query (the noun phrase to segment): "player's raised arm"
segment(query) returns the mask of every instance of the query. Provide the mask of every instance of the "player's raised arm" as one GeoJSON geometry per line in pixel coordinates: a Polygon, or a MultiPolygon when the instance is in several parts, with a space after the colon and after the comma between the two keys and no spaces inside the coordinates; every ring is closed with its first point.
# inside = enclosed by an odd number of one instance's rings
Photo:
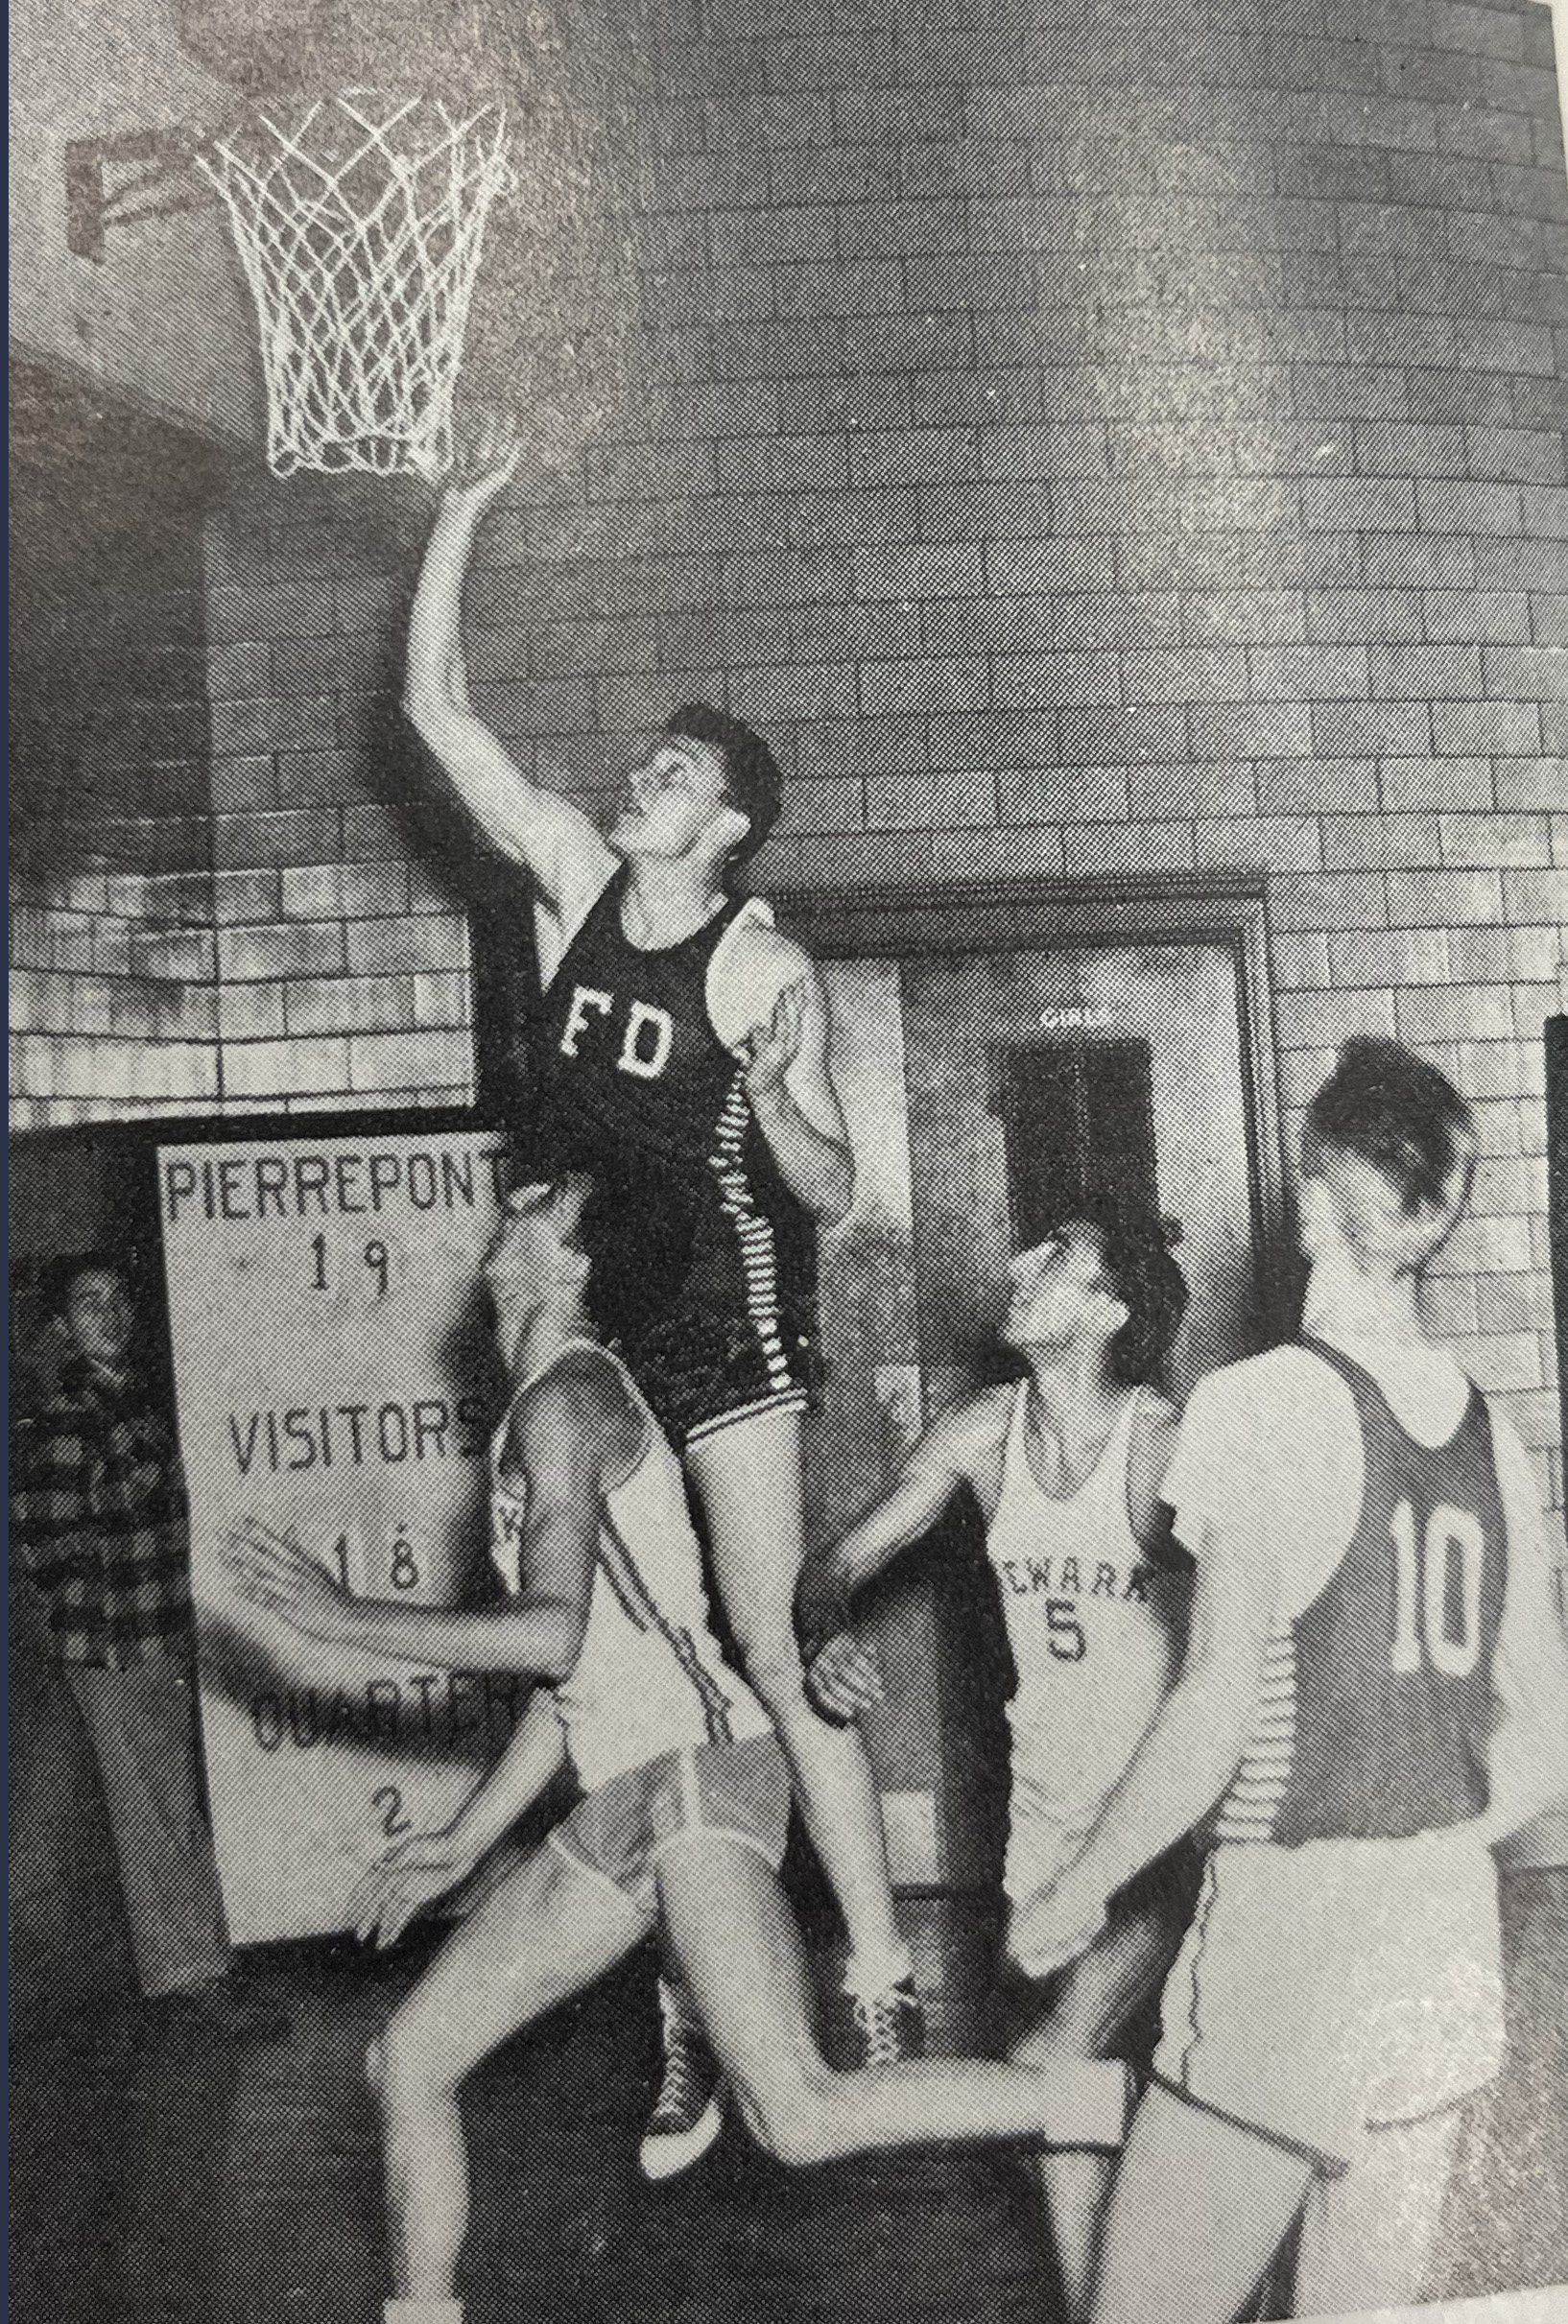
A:
{"type": "Polygon", "coordinates": [[[464,584],[480,525],[516,470],[520,452],[511,428],[490,420],[485,424],[467,468],[444,489],[422,565],[410,625],[404,707],[416,731],[440,764],[466,809],[492,844],[529,872],[544,904],[568,930],[581,918],[614,868],[615,860],[589,818],[571,802],[531,779],[469,703],[462,634],[462,610],[464,584]]]}
{"type": "Polygon", "coordinates": [[[739,1044],[747,1057],[746,1091],[750,1107],[790,1192],[822,1225],[836,1224],[847,1215],[854,1193],[854,1166],[847,1129],[830,1068],[830,1026],[825,993],[816,968],[802,949],[772,929],[748,929],[725,1007],[740,1013],[739,1044]]]}

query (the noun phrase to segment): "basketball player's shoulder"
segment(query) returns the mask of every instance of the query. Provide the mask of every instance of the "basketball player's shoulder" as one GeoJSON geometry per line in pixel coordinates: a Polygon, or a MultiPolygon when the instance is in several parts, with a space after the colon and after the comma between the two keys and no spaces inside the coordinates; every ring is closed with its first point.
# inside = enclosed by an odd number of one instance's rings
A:
{"type": "Polygon", "coordinates": [[[817,971],[806,948],[775,924],[770,908],[758,898],[746,901],[733,923],[722,956],[726,979],[755,1003],[771,1005],[786,987],[802,980],[815,982],[817,971]]]}
{"type": "Polygon", "coordinates": [[[1274,1412],[1288,1409],[1295,1398],[1316,1399],[1323,1385],[1332,1384],[1337,1377],[1312,1350],[1291,1341],[1219,1367],[1197,1382],[1186,1404],[1184,1418],[1193,1423],[1223,1412],[1274,1412]]]}
{"type": "Polygon", "coordinates": [[[1017,1392],[1016,1383],[1003,1383],[953,1403],[936,1416],[922,1435],[910,1458],[924,1467],[937,1467],[973,1482],[1002,1450],[1017,1392]]]}
{"type": "Polygon", "coordinates": [[[622,1465],[643,1435],[643,1424],[619,1365],[606,1350],[582,1342],[567,1351],[513,1403],[507,1448],[515,1466],[533,1472],[541,1464],[582,1467],[622,1465]]]}
{"type": "Polygon", "coordinates": [[[1169,1468],[1167,1498],[1176,1500],[1196,1487],[1200,1497],[1207,1496],[1213,1480],[1227,1477],[1235,1481],[1309,1477],[1315,1465],[1331,1458],[1346,1424],[1354,1421],[1354,1404],[1342,1379],[1322,1360],[1301,1346],[1284,1344],[1224,1366],[1199,1380],[1187,1400],[1169,1468]]]}

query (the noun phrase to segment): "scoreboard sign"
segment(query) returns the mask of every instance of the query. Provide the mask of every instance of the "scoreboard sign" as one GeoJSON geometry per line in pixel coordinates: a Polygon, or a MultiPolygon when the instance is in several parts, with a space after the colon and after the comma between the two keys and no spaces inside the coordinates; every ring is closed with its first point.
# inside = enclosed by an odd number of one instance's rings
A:
{"type": "Polygon", "coordinates": [[[238,1942],[296,1937],[344,1927],[347,1898],[366,1862],[392,1838],[448,1820],[509,1739],[527,1694],[511,1676],[385,1660],[305,1639],[239,1597],[221,1556],[226,1535],[249,1515],[292,1534],[353,1594],[407,1602],[452,1602],[483,1566],[487,1453],[502,1387],[490,1344],[479,1268],[498,1224],[505,1187],[502,1143],[492,1131],[463,1130],[367,1137],[334,1135],[158,1148],[157,1175],[180,1443],[188,1476],[203,1730],[215,1840],[230,1931],[238,1942]]]}

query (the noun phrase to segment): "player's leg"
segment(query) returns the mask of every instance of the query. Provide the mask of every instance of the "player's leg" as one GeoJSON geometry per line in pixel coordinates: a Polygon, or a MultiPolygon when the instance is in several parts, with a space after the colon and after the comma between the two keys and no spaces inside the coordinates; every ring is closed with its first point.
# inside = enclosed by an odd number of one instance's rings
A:
{"type": "Polygon", "coordinates": [[[800,1410],[775,1407],[706,1431],[687,1445],[686,1459],[708,1524],[715,1576],[748,1676],[773,1720],[788,1758],[804,1821],[843,1911],[851,1949],[844,1988],[859,2002],[869,2061],[903,2054],[917,2018],[910,1955],[896,1923],[878,1791],[859,1729],[834,1725],[817,1714],[807,1695],[795,1626],[795,1598],[804,1553],[800,1410]]]}
{"type": "Polygon", "coordinates": [[[1300,2210],[1313,2171],[1305,2158],[1156,2087],[1148,2091],[1140,2105],[1115,2182],[1102,2245],[1093,2324],[1166,2324],[1178,2315],[1184,2324],[1233,2324],[1300,2210]]]}
{"type": "MultiPolygon", "coordinates": [[[[1097,1942],[1055,1982],[1046,2013],[1009,2048],[1014,2063],[1049,2068],[1061,2060],[1109,2059],[1120,2056],[1131,2023],[1158,1988],[1180,1933],[1167,1903],[1148,1895],[1114,1920],[1097,1942]]],[[[1114,2173],[1114,2158],[1103,2152],[1063,2149],[1042,2153],[1037,2164],[1064,2300],[1066,2324],[1085,2324],[1091,2310],[1101,2237],[1114,2173]]]]}
{"type": "Polygon", "coordinates": [[[450,2302],[467,2223],[469,2172],[457,2095],[467,2073],[519,2029],[604,1975],[647,1933],[647,1916],[611,1883],[547,1842],[523,1862],[457,1932],[393,2016],[368,2056],[369,2075],[382,2111],[393,2290],[404,2301],[450,2302]]]}
{"type": "Polygon", "coordinates": [[[1426,2291],[1462,2113],[1454,2107],[1419,2122],[1370,2129],[1352,2168],[1340,2177],[1316,2181],[1304,2213],[1292,2313],[1302,2317],[1413,2304],[1426,2291]]]}
{"type": "Polygon", "coordinates": [[[820,2164],[860,2150],[958,2142],[1049,2139],[1114,2146],[1122,2135],[1127,2079],[1118,2066],[1065,2063],[1047,2072],[986,2060],[909,2060],[843,2074],[829,2067],[817,2045],[811,2022],[809,1975],[799,1934],[771,1862],[744,1841],[709,1830],[680,1835],[659,1856],[659,1897],[673,1946],[748,2126],[772,2156],[793,2165],[820,2164]]]}
{"type": "Polygon", "coordinates": [[[723,2126],[723,2078],[700,2014],[665,1939],[661,1936],[657,1992],[661,2035],[661,2080],[639,2145],[638,2163],[644,2176],[654,2182],[666,2181],[692,2168],[715,2145],[723,2126]]]}

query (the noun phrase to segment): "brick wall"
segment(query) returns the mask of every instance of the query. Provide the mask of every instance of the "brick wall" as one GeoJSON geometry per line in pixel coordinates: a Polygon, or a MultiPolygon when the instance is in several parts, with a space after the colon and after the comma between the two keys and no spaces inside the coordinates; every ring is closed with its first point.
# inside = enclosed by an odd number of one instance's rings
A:
{"type": "Polygon", "coordinates": [[[449,851],[447,827],[432,818],[412,738],[397,710],[408,598],[418,540],[385,491],[303,486],[284,491],[265,481],[235,486],[205,526],[217,1002],[225,1103],[230,1108],[320,1109],[469,1103],[474,1092],[467,919],[439,868],[449,851]]]}
{"type": "Polygon", "coordinates": [[[638,728],[690,693],[718,695],[778,739],[793,781],[789,822],[758,866],[769,885],[944,878],[995,869],[1074,874],[1267,865],[1288,1131],[1344,1032],[1386,1029],[1430,1051],[1478,1103],[1486,1150],[1473,1218],[1446,1260],[1434,1316],[1485,1384],[1505,1393],[1560,1508],[1559,1424],[1548,1297],[1540,1023],[1557,1008],[1568,894],[1568,198],[1547,11],[1408,0],[1207,0],[1130,17],[1105,1],[739,2],[658,60],[667,101],[647,126],[641,320],[629,391],[574,470],[540,461],[486,536],[469,607],[480,697],[517,752],[591,797],[638,728]]]}
{"type": "Polygon", "coordinates": [[[103,1118],[467,1103],[474,1087],[466,918],[430,866],[442,858],[440,827],[411,827],[402,805],[412,762],[392,696],[413,542],[376,527],[382,506],[307,486],[286,494],[111,403],[32,376],[39,459],[24,465],[13,525],[13,857],[11,885],[11,1124],[14,1131],[103,1118]]]}
{"type": "Polygon", "coordinates": [[[129,1112],[202,1109],[218,1095],[217,1031],[208,879],[207,761],[209,749],[200,527],[209,470],[200,446],[107,399],[15,361],[12,365],[11,761],[11,1113],[14,1129],[129,1112]]]}
{"type": "MultiPolygon", "coordinates": [[[[639,53],[638,215],[603,236],[640,253],[638,298],[592,435],[575,454],[547,433],[484,540],[469,604],[476,699],[521,757],[592,799],[644,726],[690,693],[725,700],[775,737],[793,780],[789,821],[758,866],[768,885],[1268,866],[1288,1130],[1344,1032],[1387,1028],[1431,1051],[1479,1104],[1486,1149],[1475,1214],[1447,1260],[1435,1312],[1481,1380],[1504,1392],[1562,1504],[1548,1300],[1540,1021],[1557,1006],[1568,896],[1568,204],[1548,12],[1529,0],[1195,0],[1134,12],[1098,0],[730,0],[639,53]]],[[[372,704],[394,663],[410,540],[373,542],[365,510],[273,486],[240,495],[207,531],[215,891],[224,1088],[336,1105],[381,1088],[447,1094],[463,1083],[462,929],[419,865],[444,860],[395,803],[423,785],[372,704]]]]}

